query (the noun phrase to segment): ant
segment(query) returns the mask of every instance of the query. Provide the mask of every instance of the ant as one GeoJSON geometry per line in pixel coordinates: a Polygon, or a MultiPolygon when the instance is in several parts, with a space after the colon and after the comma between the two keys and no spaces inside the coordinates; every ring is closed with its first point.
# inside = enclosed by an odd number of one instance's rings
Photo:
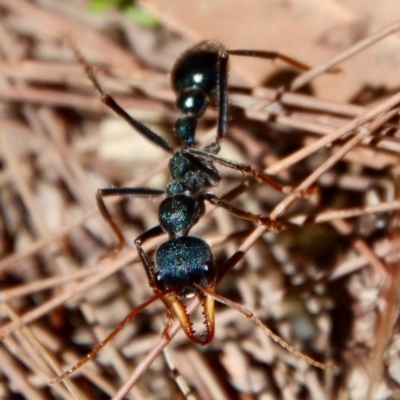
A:
{"type": "MultiPolygon", "coordinates": [[[[104,91],[90,67],[74,46],[72,46],[79,61],[85,68],[87,75],[100,94],[102,102],[119,115],[138,132],[154,144],[172,155],[169,164],[171,180],[165,190],[138,187],[98,188],[96,199],[100,213],[118,237],[118,244],[111,254],[117,254],[125,244],[124,236],[105,205],[104,197],[121,196],[154,198],[164,196],[159,206],[159,224],[138,236],[134,242],[151,287],[156,294],[132,311],[109,336],[74,366],[52,382],[58,382],[67,377],[91,358],[122,329],[124,325],[154,301],[161,299],[167,307],[169,321],[175,313],[184,332],[190,340],[201,345],[209,343],[214,337],[214,300],[228,304],[255,321],[257,325],[263,326],[259,320],[239,305],[214,292],[217,283],[222,277],[216,267],[210,247],[203,239],[189,234],[191,229],[205,213],[205,201],[223,208],[237,217],[260,223],[277,233],[287,225],[264,216],[257,215],[233,206],[207,189],[218,186],[221,178],[215,163],[247,174],[256,180],[267,184],[284,193],[292,193],[294,189],[276,182],[264,173],[255,171],[252,167],[218,156],[221,142],[227,130],[228,110],[227,68],[229,56],[243,56],[270,59],[280,59],[301,69],[309,69],[306,65],[276,52],[249,50],[227,50],[219,43],[212,41],[203,41],[184,52],[174,65],[171,76],[172,86],[177,96],[176,102],[180,117],[176,120],[174,129],[182,143],[182,149],[175,150],[167,141],[123,110],[111,96],[104,91]],[[216,99],[218,110],[217,133],[214,141],[202,149],[196,147],[195,138],[197,122],[203,115],[212,99],[216,99]],[[205,319],[205,338],[197,337],[185,307],[181,300],[199,294],[203,299],[203,311],[205,319]],[[156,249],[153,260],[144,252],[142,246],[147,240],[166,234],[169,238],[156,249]]],[[[264,326],[264,331],[282,346],[314,365],[325,369],[330,367],[309,358],[295,349],[264,326]]],[[[314,189],[296,193],[300,197],[308,197],[314,194],[314,189]]],[[[168,337],[168,323],[162,334],[168,337]]]]}

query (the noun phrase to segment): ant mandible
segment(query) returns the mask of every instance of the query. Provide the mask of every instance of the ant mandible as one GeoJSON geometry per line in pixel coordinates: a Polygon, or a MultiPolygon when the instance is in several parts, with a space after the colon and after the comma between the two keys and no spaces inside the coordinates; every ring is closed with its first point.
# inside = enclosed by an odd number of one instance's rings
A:
{"type": "MultiPolygon", "coordinates": [[[[294,189],[276,182],[264,173],[255,171],[252,167],[218,156],[221,142],[227,130],[228,112],[227,68],[229,56],[243,56],[270,59],[280,59],[296,67],[306,70],[307,66],[291,58],[275,52],[248,50],[227,50],[220,44],[214,41],[203,41],[184,52],[174,65],[171,76],[172,86],[177,96],[177,106],[180,116],[176,121],[174,130],[182,142],[182,149],[175,150],[167,141],[123,110],[112,97],[103,90],[92,70],[74,46],[76,56],[84,67],[89,78],[100,94],[102,102],[119,115],[138,132],[154,144],[172,155],[169,165],[171,180],[166,189],[157,189],[137,187],[99,188],[97,194],[97,203],[101,214],[118,237],[118,244],[112,254],[118,253],[125,244],[124,236],[105,205],[103,197],[121,196],[154,198],[164,196],[159,206],[159,224],[140,235],[134,241],[141,261],[145,269],[149,283],[155,295],[131,312],[108,337],[73,367],[57,378],[54,383],[64,379],[89,360],[122,329],[125,324],[150,304],[160,298],[164,302],[169,316],[175,313],[188,339],[203,346],[211,341],[214,335],[214,299],[231,304],[230,300],[213,293],[219,276],[209,245],[199,237],[188,235],[191,229],[205,213],[205,201],[225,209],[235,216],[262,224],[276,232],[284,228],[284,224],[233,206],[206,189],[218,186],[221,178],[214,164],[218,164],[248,174],[259,182],[267,183],[283,193],[291,193],[294,189]],[[214,141],[201,150],[195,145],[195,133],[198,119],[202,117],[212,98],[216,99],[218,110],[217,133],[214,141]],[[202,295],[205,320],[205,338],[201,339],[196,335],[185,307],[180,299],[192,297],[197,294],[202,295]],[[143,250],[142,243],[166,233],[169,238],[156,249],[153,261],[143,250]]],[[[326,368],[324,364],[315,361],[295,350],[282,339],[272,334],[274,340],[317,367],[326,368]]],[[[296,193],[300,198],[313,195],[314,189],[296,193]]],[[[241,312],[257,321],[255,317],[236,307],[241,312]]]]}

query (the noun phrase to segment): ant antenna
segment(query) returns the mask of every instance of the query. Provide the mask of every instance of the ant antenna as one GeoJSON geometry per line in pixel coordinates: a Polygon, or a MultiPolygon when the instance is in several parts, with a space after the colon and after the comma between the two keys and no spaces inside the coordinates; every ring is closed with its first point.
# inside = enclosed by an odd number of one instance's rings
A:
{"type": "Polygon", "coordinates": [[[306,355],[295,348],[278,335],[276,334],[270,329],[258,318],[249,310],[243,306],[221,295],[209,290],[201,285],[196,285],[199,290],[207,296],[211,297],[215,300],[232,308],[243,314],[247,318],[253,320],[254,323],[260,327],[262,331],[274,341],[282,347],[297,357],[305,361],[309,364],[313,366],[324,370],[333,371],[337,371],[339,367],[332,365],[326,364],[318,361],[306,355]]]}
{"type": "Polygon", "coordinates": [[[161,291],[153,296],[145,302],[140,305],[130,312],[120,324],[101,342],[85,356],[81,360],[68,370],[62,374],[49,382],[53,384],[57,383],[65,379],[95,356],[99,351],[123,329],[123,327],[135,317],[148,306],[157,300],[175,291],[174,287],[169,289],[161,291]]]}

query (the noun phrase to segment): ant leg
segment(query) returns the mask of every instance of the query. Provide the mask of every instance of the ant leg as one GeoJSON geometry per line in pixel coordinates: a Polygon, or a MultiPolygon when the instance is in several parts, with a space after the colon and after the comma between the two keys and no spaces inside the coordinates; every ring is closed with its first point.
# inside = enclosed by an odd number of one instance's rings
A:
{"type": "Polygon", "coordinates": [[[152,130],[131,116],[115,101],[113,97],[106,93],[100,84],[93,70],[72,42],[71,45],[76,57],[82,66],[83,66],[88,77],[101,96],[101,101],[118,115],[123,118],[126,122],[138,132],[149,140],[154,144],[171,154],[175,151],[170,144],[152,130]]]}
{"type": "Polygon", "coordinates": [[[311,69],[311,67],[295,59],[285,55],[278,52],[272,51],[248,50],[233,49],[231,50],[227,50],[228,55],[241,56],[258,58],[274,60],[279,59],[299,69],[306,71],[311,69]]]}
{"type": "Polygon", "coordinates": [[[229,100],[228,99],[227,76],[228,72],[227,69],[229,54],[226,50],[222,50],[219,54],[218,89],[218,112],[217,131],[217,135],[215,143],[219,151],[219,143],[223,138],[225,134],[227,129],[229,100]]]}
{"type": "MultiPolygon", "coordinates": [[[[277,52],[252,50],[221,50],[219,53],[219,59],[218,74],[219,78],[218,83],[218,110],[217,133],[216,140],[214,146],[218,147],[219,143],[223,138],[227,130],[229,102],[228,98],[227,77],[228,72],[227,71],[228,60],[230,55],[252,57],[275,60],[276,59],[280,59],[293,66],[306,71],[312,68],[303,63],[285,55],[277,52]]],[[[216,153],[217,151],[212,151],[216,153]]]]}
{"type": "Polygon", "coordinates": [[[139,256],[144,267],[149,283],[153,290],[157,290],[155,283],[156,278],[155,273],[154,264],[150,260],[142,248],[142,244],[148,240],[160,236],[165,233],[161,226],[159,225],[148,230],[137,237],[134,242],[139,254],[139,256]]]}
{"type": "MultiPolygon", "coordinates": [[[[229,55],[250,57],[274,60],[279,59],[294,67],[304,71],[309,71],[312,67],[284,54],[274,51],[247,50],[235,49],[230,50],[226,50],[229,55]]],[[[332,68],[327,71],[327,73],[337,73],[341,71],[340,68],[332,68]]]]}
{"type": "MultiPolygon", "coordinates": [[[[291,186],[284,185],[276,181],[266,174],[259,172],[255,171],[251,166],[242,164],[235,161],[226,159],[199,149],[193,148],[189,148],[181,150],[185,154],[191,155],[198,159],[210,162],[219,164],[232,169],[251,175],[255,179],[260,182],[268,184],[276,190],[285,194],[291,194],[295,192],[295,188],[291,186]]],[[[310,188],[296,193],[298,197],[307,198],[312,198],[318,193],[318,189],[315,186],[310,188]]]]}
{"type": "MultiPolygon", "coordinates": [[[[143,249],[142,244],[148,240],[159,236],[165,233],[159,224],[158,226],[152,228],[137,237],[134,242],[138,251],[140,259],[145,270],[150,287],[156,292],[158,290],[155,283],[156,279],[156,274],[154,265],[146,254],[143,249]]],[[[172,322],[173,318],[173,308],[171,298],[175,301],[179,302],[175,295],[172,294],[166,298],[161,298],[167,310],[167,314],[166,323],[161,336],[169,339],[168,332],[172,322]]]]}
{"type": "Polygon", "coordinates": [[[113,250],[110,254],[112,256],[118,254],[122,249],[125,243],[124,237],[118,225],[114,222],[110,213],[104,202],[103,197],[114,196],[120,196],[127,197],[131,196],[136,197],[157,197],[162,195],[166,192],[162,190],[146,188],[141,188],[123,187],[121,188],[102,188],[98,189],[96,196],[97,203],[100,213],[104,219],[109,225],[115,234],[118,240],[118,244],[113,250]]]}
{"type": "Polygon", "coordinates": [[[306,71],[312,68],[311,67],[301,62],[283,54],[277,52],[252,50],[241,50],[221,50],[219,53],[219,61],[218,74],[219,78],[218,83],[218,112],[217,131],[216,146],[222,140],[227,130],[228,114],[229,101],[228,99],[227,76],[228,72],[227,71],[228,60],[230,55],[260,58],[273,60],[280,59],[295,67],[306,71]]]}
{"type": "Polygon", "coordinates": [[[289,226],[289,224],[285,224],[279,221],[275,221],[270,219],[269,217],[255,214],[236,207],[221,199],[213,193],[207,193],[203,195],[204,199],[208,201],[212,204],[223,208],[229,212],[233,215],[237,217],[259,223],[265,226],[270,230],[275,232],[279,232],[289,226]]]}

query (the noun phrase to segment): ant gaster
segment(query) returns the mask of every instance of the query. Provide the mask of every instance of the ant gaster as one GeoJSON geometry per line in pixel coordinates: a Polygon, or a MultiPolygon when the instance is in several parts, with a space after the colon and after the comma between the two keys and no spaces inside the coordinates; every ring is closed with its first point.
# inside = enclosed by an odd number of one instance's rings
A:
{"type": "MultiPolygon", "coordinates": [[[[148,230],[136,238],[134,242],[147,275],[149,283],[156,295],[134,310],[110,335],[75,366],[55,380],[58,381],[68,376],[93,356],[130,320],[148,305],[159,298],[165,303],[169,316],[174,312],[187,336],[191,341],[203,345],[209,343],[214,335],[214,298],[206,293],[212,294],[219,276],[210,247],[203,239],[189,234],[191,229],[205,213],[205,201],[225,209],[237,217],[254,221],[267,226],[270,230],[278,231],[283,228],[283,224],[263,216],[253,214],[231,205],[207,190],[218,185],[221,178],[214,164],[222,165],[250,175],[257,180],[271,185],[276,189],[285,193],[293,192],[293,188],[279,184],[266,175],[255,171],[252,167],[219,157],[220,143],[227,131],[228,111],[227,68],[229,55],[255,57],[269,59],[281,59],[301,69],[309,69],[306,65],[284,55],[274,52],[246,50],[227,50],[219,43],[212,41],[204,41],[184,52],[174,65],[171,76],[172,86],[177,96],[177,106],[180,116],[176,121],[174,130],[182,142],[182,149],[176,150],[160,136],[127,113],[102,88],[90,67],[74,47],[76,55],[86,70],[88,76],[100,94],[103,102],[125,120],[139,133],[156,145],[172,155],[169,165],[171,180],[165,190],[133,187],[111,188],[98,189],[97,202],[101,214],[115,232],[119,242],[113,253],[119,252],[124,245],[124,236],[112,218],[104,202],[103,197],[114,196],[145,197],[150,198],[165,196],[159,206],[159,225],[148,230]],[[215,141],[202,149],[196,148],[195,133],[198,119],[202,117],[205,111],[212,100],[216,100],[218,111],[217,131],[215,141]],[[197,337],[185,308],[180,299],[194,296],[199,293],[203,298],[203,311],[205,318],[205,338],[197,337]],[[153,261],[143,250],[142,243],[166,233],[169,238],[156,249],[153,261]]],[[[313,195],[313,189],[303,192],[298,192],[298,196],[306,197],[313,195]]]]}

